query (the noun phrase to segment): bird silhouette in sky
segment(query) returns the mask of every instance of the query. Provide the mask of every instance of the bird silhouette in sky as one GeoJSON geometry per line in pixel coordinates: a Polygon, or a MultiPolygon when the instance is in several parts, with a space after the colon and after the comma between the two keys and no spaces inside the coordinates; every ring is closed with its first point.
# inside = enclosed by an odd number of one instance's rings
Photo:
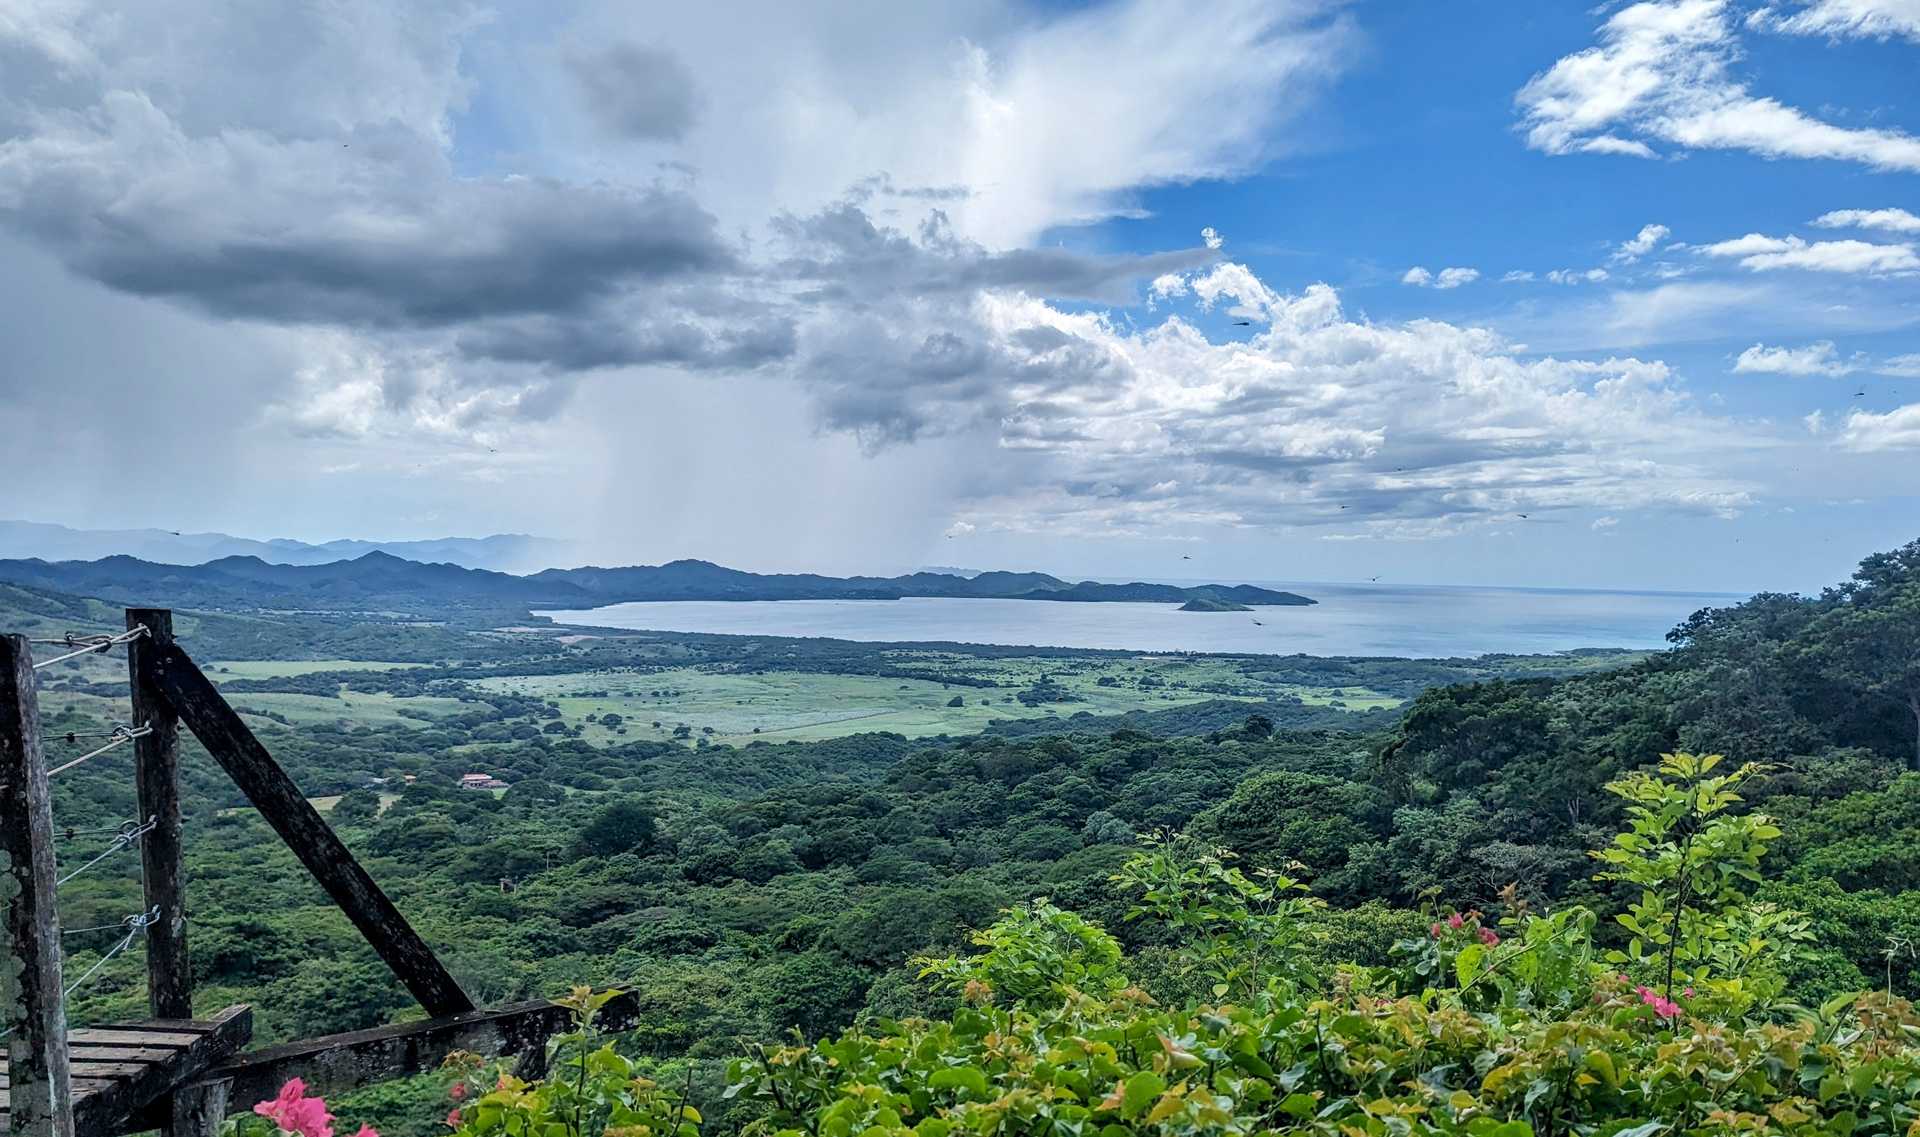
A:
{"type": "Polygon", "coordinates": [[[1256,619],[1251,621],[1257,626],[1265,626],[1262,622],[1256,619]]]}
{"type": "Polygon", "coordinates": [[[1524,513],[1521,513],[1516,515],[1520,519],[1528,519],[1529,515],[1524,513]]]}
{"type": "Polygon", "coordinates": [[[1377,582],[1381,579],[1378,575],[1368,578],[1372,582],[1377,582]]]}
{"type": "Polygon", "coordinates": [[[1857,398],[1864,397],[1867,392],[1864,390],[1861,390],[1854,392],[1853,397],[1857,398]]]}
{"type": "Polygon", "coordinates": [[[1181,560],[1190,560],[1192,559],[1191,555],[1182,555],[1181,560]]]}
{"type": "Polygon", "coordinates": [[[1234,321],[1234,326],[1251,326],[1252,321],[1246,320],[1240,320],[1238,321],[1234,321]]]}

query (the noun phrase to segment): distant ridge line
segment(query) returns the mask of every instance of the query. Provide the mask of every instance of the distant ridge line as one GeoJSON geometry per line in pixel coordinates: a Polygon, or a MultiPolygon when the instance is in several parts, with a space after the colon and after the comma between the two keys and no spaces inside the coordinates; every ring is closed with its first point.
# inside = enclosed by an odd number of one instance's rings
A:
{"type": "Polygon", "coordinates": [[[887,600],[914,597],[1180,603],[1200,598],[1250,605],[1309,605],[1316,601],[1298,594],[1250,585],[1207,584],[1189,587],[1144,583],[1069,582],[1045,573],[983,572],[971,578],[923,571],[896,577],[834,577],[816,574],[758,574],[689,558],[654,566],[552,568],[524,576],[445,563],[428,563],[374,550],[352,559],[309,565],[278,564],[250,554],[221,557],[194,565],[166,564],[122,554],[90,560],[49,561],[37,558],[0,560],[0,581],[136,604],[163,604],[186,608],[343,610],[477,608],[579,608],[633,601],[717,600],[734,601],[849,599],[887,600]]]}

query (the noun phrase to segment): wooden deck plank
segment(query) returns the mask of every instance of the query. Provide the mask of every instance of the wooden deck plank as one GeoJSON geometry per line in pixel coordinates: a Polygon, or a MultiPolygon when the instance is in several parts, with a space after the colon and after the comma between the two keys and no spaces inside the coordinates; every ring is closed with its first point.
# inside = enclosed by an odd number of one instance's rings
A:
{"type": "Polygon", "coordinates": [[[190,1043],[167,1062],[134,1065],[138,1071],[116,1080],[75,1103],[75,1134],[94,1135],[122,1131],[132,1115],[196,1078],[214,1064],[228,1058],[251,1038],[252,1020],[250,1008],[236,1005],[207,1021],[208,1029],[199,1033],[120,1031],[136,1037],[187,1037],[190,1043]]]}
{"type": "MultiPolygon", "coordinates": [[[[88,1137],[131,1131],[133,1117],[167,1098],[174,1090],[201,1079],[209,1068],[232,1057],[251,1037],[252,1024],[250,1008],[237,1005],[208,1021],[152,1020],[71,1031],[69,1051],[76,1134],[88,1137]]],[[[8,1131],[11,1089],[4,1065],[0,1065],[0,1135],[8,1131]]]]}
{"type": "Polygon", "coordinates": [[[117,1024],[113,1026],[69,1032],[69,1044],[96,1044],[164,1047],[176,1050],[183,1050],[202,1040],[203,1035],[174,1032],[154,1032],[129,1030],[117,1024]]]}

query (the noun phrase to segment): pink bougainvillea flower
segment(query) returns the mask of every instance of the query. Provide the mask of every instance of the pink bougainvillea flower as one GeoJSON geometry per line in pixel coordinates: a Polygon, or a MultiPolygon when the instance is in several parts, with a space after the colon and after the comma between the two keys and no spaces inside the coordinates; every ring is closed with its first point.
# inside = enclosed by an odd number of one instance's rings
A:
{"type": "Polygon", "coordinates": [[[450,1128],[458,1129],[461,1124],[461,1111],[457,1108],[450,1110],[445,1122],[450,1128]]]}
{"type": "Polygon", "coordinates": [[[1680,1015],[1681,1009],[1678,1004],[1643,985],[1636,988],[1636,992],[1645,1004],[1652,1008],[1657,1016],[1670,1019],[1680,1015]]]}
{"type": "Polygon", "coordinates": [[[1462,915],[1457,912],[1449,916],[1447,923],[1452,929],[1459,930],[1464,926],[1464,919],[1462,915]]]}
{"type": "Polygon", "coordinates": [[[1501,938],[1494,930],[1490,928],[1482,927],[1479,931],[1479,938],[1483,945],[1490,947],[1497,946],[1501,938]]]}
{"type": "Polygon", "coordinates": [[[1695,996],[1695,992],[1693,988],[1689,986],[1684,989],[1683,994],[1685,997],[1692,998],[1695,996]]]}
{"type": "Polygon", "coordinates": [[[363,1123],[359,1130],[352,1137],[380,1137],[377,1131],[370,1126],[363,1123]]]}
{"type": "Polygon", "coordinates": [[[468,1095],[468,1088],[465,1082],[456,1082],[449,1088],[449,1095],[452,1100],[457,1101],[463,1100],[468,1095]]]}
{"type": "Polygon", "coordinates": [[[1433,938],[1438,939],[1444,934],[1444,928],[1442,924],[1438,922],[1434,922],[1430,927],[1430,933],[1433,938]]]}
{"type": "Polygon", "coordinates": [[[306,1086],[302,1079],[294,1078],[284,1084],[279,1094],[273,1101],[257,1103],[253,1112],[272,1120],[278,1129],[305,1137],[334,1137],[331,1122],[335,1119],[327,1111],[324,1099],[306,1096],[306,1086]]]}

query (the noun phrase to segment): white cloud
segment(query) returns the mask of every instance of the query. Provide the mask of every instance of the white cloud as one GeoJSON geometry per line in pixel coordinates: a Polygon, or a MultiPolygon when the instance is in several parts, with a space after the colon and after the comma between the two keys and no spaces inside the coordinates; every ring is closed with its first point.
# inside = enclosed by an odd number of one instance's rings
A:
{"type": "Polygon", "coordinates": [[[1423,267],[1415,266],[1407,270],[1400,279],[1403,284],[1447,290],[1473,282],[1481,276],[1479,270],[1471,267],[1444,267],[1436,274],[1423,267]]]}
{"type": "Polygon", "coordinates": [[[1768,97],[1756,95],[1732,71],[1741,51],[1728,0],[1649,0],[1614,11],[1600,28],[1596,45],[1564,57],[1529,81],[1516,95],[1529,146],[1551,154],[1604,153],[1656,157],[1651,141],[1688,149],[1738,149],[1774,158],[1818,158],[1856,162],[1876,169],[1920,171],[1920,139],[1899,130],[1839,127],[1768,97]]]}
{"type": "Polygon", "coordinates": [[[1770,6],[1753,13],[1748,19],[1749,26],[1789,34],[1882,39],[1901,37],[1920,42],[1920,4],[1912,0],[1796,0],[1796,5],[1770,6]]]}
{"type": "Polygon", "coordinates": [[[1854,410],[1847,415],[1836,436],[1836,444],[1845,449],[1860,452],[1912,449],[1920,449],[1920,403],[1914,403],[1883,413],[1854,410]]]}
{"type": "Polygon", "coordinates": [[[1614,516],[1603,516],[1595,519],[1589,527],[1596,532],[1603,532],[1618,526],[1620,520],[1614,516]]]}
{"type": "Polygon", "coordinates": [[[955,538],[967,536],[976,532],[976,526],[969,522],[963,520],[954,522],[944,531],[944,535],[950,538],[955,538]]]}
{"type": "Polygon", "coordinates": [[[1742,266],[1751,270],[1801,269],[1822,272],[1879,274],[1920,270],[1920,256],[1909,244],[1879,244],[1850,239],[1810,242],[1796,236],[1774,237],[1751,232],[1742,237],[1703,246],[1698,250],[1708,256],[1738,259],[1742,266]]]}
{"type": "Polygon", "coordinates": [[[1201,234],[1205,247],[1211,250],[1219,250],[1224,244],[1224,236],[1210,226],[1202,229],[1201,234]]]}
{"type": "Polygon", "coordinates": [[[1868,369],[1878,374],[1904,378],[1913,378],[1920,379],[1920,352],[1890,357],[1877,366],[1873,366],[1868,369]]]}
{"type": "Polygon", "coordinates": [[[1853,209],[1831,211],[1815,219],[1811,224],[1826,228],[1865,228],[1900,233],[1920,233],[1920,217],[1898,207],[1871,210],[1853,209]]]}
{"type": "Polygon", "coordinates": [[[1732,368],[1735,373],[1779,374],[1797,376],[1842,376],[1860,369],[1856,362],[1840,359],[1832,341],[1820,341],[1800,348],[1772,347],[1757,343],[1741,352],[1732,368]]]}
{"type": "Polygon", "coordinates": [[[1558,269],[1549,271],[1545,276],[1548,281],[1559,284],[1599,283],[1609,279],[1610,275],[1605,269],[1596,267],[1587,270],[1569,269],[1558,269]]]}
{"type": "MultiPolygon", "coordinates": [[[[1665,364],[1637,359],[1569,360],[1522,355],[1492,332],[1424,319],[1394,326],[1350,319],[1332,289],[1318,284],[1292,295],[1275,292],[1242,265],[1227,263],[1192,276],[1187,286],[1203,308],[1229,304],[1266,325],[1250,339],[1214,341],[1177,314],[1149,328],[1098,312],[1068,312],[1035,297],[999,292],[980,293],[970,312],[982,370],[1006,378],[1003,386],[941,384],[902,388],[898,370],[878,368],[870,380],[891,399],[905,398],[924,432],[989,430],[1003,452],[1039,464],[1020,485],[1004,485],[966,505],[974,521],[1013,530],[1147,535],[1188,524],[1325,526],[1370,536],[1440,536],[1510,519],[1513,512],[1660,510],[1715,517],[1746,508],[1756,487],[1718,471],[1728,456],[1764,443],[1752,427],[1701,412],[1665,364]]],[[[911,306],[881,312],[875,326],[911,345],[922,332],[911,306]]],[[[818,378],[826,402],[861,403],[844,372],[823,368],[818,378]]]]}
{"type": "Polygon", "coordinates": [[[1535,279],[1535,273],[1529,270],[1510,270],[1501,277],[1502,283],[1530,282],[1535,279]]]}
{"type": "Polygon", "coordinates": [[[1617,263],[1631,264],[1657,247],[1659,243],[1672,233],[1668,226],[1657,224],[1649,224],[1642,227],[1634,237],[1620,245],[1610,259],[1617,263]]]}

